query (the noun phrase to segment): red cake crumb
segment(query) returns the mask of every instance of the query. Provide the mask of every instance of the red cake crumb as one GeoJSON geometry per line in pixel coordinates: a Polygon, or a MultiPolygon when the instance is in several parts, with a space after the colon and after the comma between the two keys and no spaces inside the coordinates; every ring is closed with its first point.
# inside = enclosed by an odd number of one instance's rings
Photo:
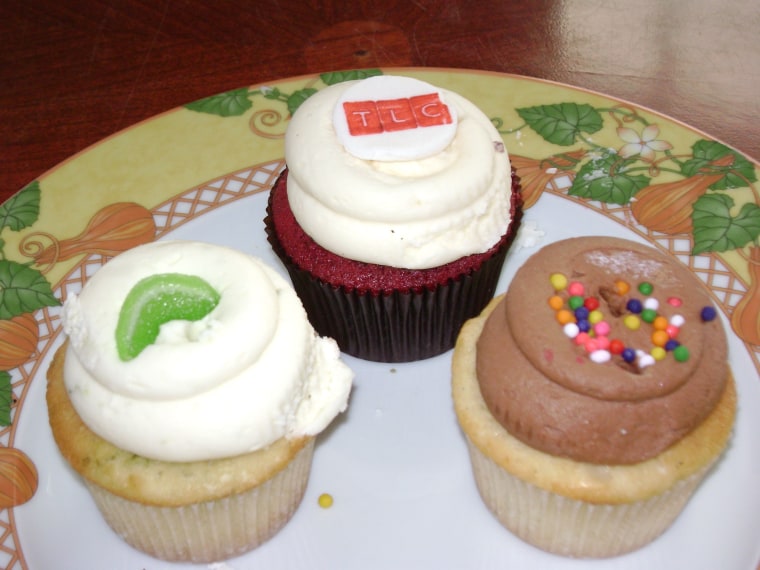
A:
{"type": "Polygon", "coordinates": [[[287,167],[273,186],[269,206],[269,213],[279,244],[296,265],[319,279],[336,287],[377,295],[394,291],[420,291],[426,288],[431,289],[479,269],[483,261],[487,260],[508,240],[513,239],[515,230],[519,226],[520,206],[521,202],[519,181],[513,170],[512,175],[511,223],[508,231],[492,248],[483,253],[466,256],[449,263],[434,268],[418,270],[399,268],[351,260],[331,252],[318,245],[299,225],[290,208],[287,196],[287,178],[288,172],[287,167]]]}

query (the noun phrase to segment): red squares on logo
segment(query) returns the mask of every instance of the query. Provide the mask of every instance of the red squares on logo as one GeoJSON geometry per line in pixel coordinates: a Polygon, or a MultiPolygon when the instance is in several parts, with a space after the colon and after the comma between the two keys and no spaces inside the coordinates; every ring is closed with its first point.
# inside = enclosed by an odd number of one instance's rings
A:
{"type": "Polygon", "coordinates": [[[449,124],[453,122],[448,106],[441,101],[437,92],[408,98],[403,98],[382,100],[348,101],[343,102],[343,108],[350,136],[358,136],[375,134],[449,124]]]}
{"type": "Polygon", "coordinates": [[[409,99],[393,99],[391,100],[384,100],[376,101],[378,111],[382,125],[385,131],[396,131],[416,128],[417,124],[415,118],[409,99]]]}
{"type": "Polygon", "coordinates": [[[409,101],[418,125],[424,127],[448,124],[452,123],[452,119],[448,107],[440,99],[437,93],[428,94],[411,97],[409,101]]]}
{"type": "Polygon", "coordinates": [[[356,136],[381,133],[384,129],[379,116],[375,101],[359,101],[357,102],[344,102],[343,107],[349,131],[352,136],[356,136]]]}

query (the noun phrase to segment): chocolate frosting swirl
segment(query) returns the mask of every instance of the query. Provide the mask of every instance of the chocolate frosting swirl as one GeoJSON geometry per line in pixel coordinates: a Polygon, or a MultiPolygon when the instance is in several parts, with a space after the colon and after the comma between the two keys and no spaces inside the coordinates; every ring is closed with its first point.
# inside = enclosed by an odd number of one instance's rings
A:
{"type": "Polygon", "coordinates": [[[709,415],[722,394],[728,375],[726,336],[718,319],[703,323],[700,317],[701,308],[712,304],[704,286],[683,265],[655,250],[627,240],[604,237],[586,237],[565,240],[545,247],[525,263],[516,274],[503,301],[490,316],[478,343],[477,371],[482,395],[491,413],[510,433],[530,446],[551,454],[596,464],[631,464],[654,457],[684,437],[709,415]],[[623,324],[625,302],[631,297],[646,299],[635,288],[643,280],[653,285],[651,296],[659,301],[657,313],[669,319],[677,313],[686,319],[676,339],[690,350],[687,362],[678,362],[671,356],[641,369],[614,355],[608,363],[593,363],[584,349],[566,336],[546,300],[554,293],[549,278],[555,272],[584,284],[588,295],[597,296],[606,321],[612,326],[608,337],[621,339],[625,346],[650,351],[652,326],[644,322],[635,332],[623,324]],[[623,280],[632,286],[630,292],[622,296],[614,291],[616,280],[623,280]],[[681,306],[669,305],[667,298],[679,298],[681,306]]]}

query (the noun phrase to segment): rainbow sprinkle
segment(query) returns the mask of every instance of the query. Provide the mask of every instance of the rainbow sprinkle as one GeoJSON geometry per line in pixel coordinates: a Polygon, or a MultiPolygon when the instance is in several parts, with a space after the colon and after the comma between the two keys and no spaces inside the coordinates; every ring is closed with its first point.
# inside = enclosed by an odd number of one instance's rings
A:
{"type": "MultiPolygon", "coordinates": [[[[685,318],[679,314],[673,315],[670,319],[659,313],[660,301],[652,296],[655,287],[649,282],[639,282],[634,290],[643,295],[645,299],[630,298],[623,305],[627,314],[621,315],[623,324],[628,330],[639,330],[643,324],[651,325],[651,346],[647,352],[639,348],[626,346],[621,339],[609,337],[612,328],[601,308],[600,298],[588,293],[586,286],[581,281],[569,280],[563,273],[552,273],[549,280],[554,292],[549,298],[548,304],[555,312],[555,318],[562,327],[564,334],[578,346],[583,348],[592,362],[605,363],[616,357],[641,369],[666,359],[670,353],[676,362],[686,362],[689,358],[689,350],[677,340],[681,328],[685,323],[685,318]]],[[[631,284],[622,279],[615,280],[613,292],[622,298],[632,290],[631,284]]],[[[713,321],[718,315],[713,307],[707,306],[702,309],[700,315],[703,322],[713,321]]],[[[682,306],[683,300],[677,297],[667,297],[666,302],[669,306],[677,308],[682,306]]]]}

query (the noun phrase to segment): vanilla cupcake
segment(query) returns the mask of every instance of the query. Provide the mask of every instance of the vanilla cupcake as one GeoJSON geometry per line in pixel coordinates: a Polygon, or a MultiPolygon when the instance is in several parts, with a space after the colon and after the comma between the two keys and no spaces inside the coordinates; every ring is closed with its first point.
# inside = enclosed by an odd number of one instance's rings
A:
{"type": "Polygon", "coordinates": [[[79,295],[71,295],[64,304],[63,321],[67,339],[56,354],[48,372],[47,402],[53,435],[61,453],[86,484],[107,524],[129,544],[155,557],[175,561],[212,562],[238,555],[262,544],[286,524],[300,504],[308,480],[315,437],[346,407],[353,373],[340,361],[337,343],[315,334],[294,291],[284,279],[257,259],[231,249],[197,242],[166,241],[144,245],[115,257],[90,278],[79,295]]]}
{"type": "Polygon", "coordinates": [[[727,361],[726,337],[706,291],[685,267],[653,249],[623,239],[595,237],[566,240],[544,247],[519,269],[506,294],[495,299],[480,316],[467,322],[459,335],[452,362],[452,390],[457,417],[467,440],[475,480],[483,501],[505,527],[530,544],[550,552],[575,557],[611,557],[635,550],[654,540],[671,525],[728,444],[735,418],[736,390],[727,361]]]}
{"type": "Polygon", "coordinates": [[[380,76],[332,85],[310,96],[295,113],[286,132],[286,169],[271,190],[265,225],[269,241],[284,264],[316,330],[335,339],[343,351],[363,359],[387,362],[412,361],[432,357],[452,348],[463,321],[479,313],[493,295],[506,256],[522,218],[518,177],[513,174],[503,140],[489,118],[474,104],[458,94],[409,77],[380,76]]]}

